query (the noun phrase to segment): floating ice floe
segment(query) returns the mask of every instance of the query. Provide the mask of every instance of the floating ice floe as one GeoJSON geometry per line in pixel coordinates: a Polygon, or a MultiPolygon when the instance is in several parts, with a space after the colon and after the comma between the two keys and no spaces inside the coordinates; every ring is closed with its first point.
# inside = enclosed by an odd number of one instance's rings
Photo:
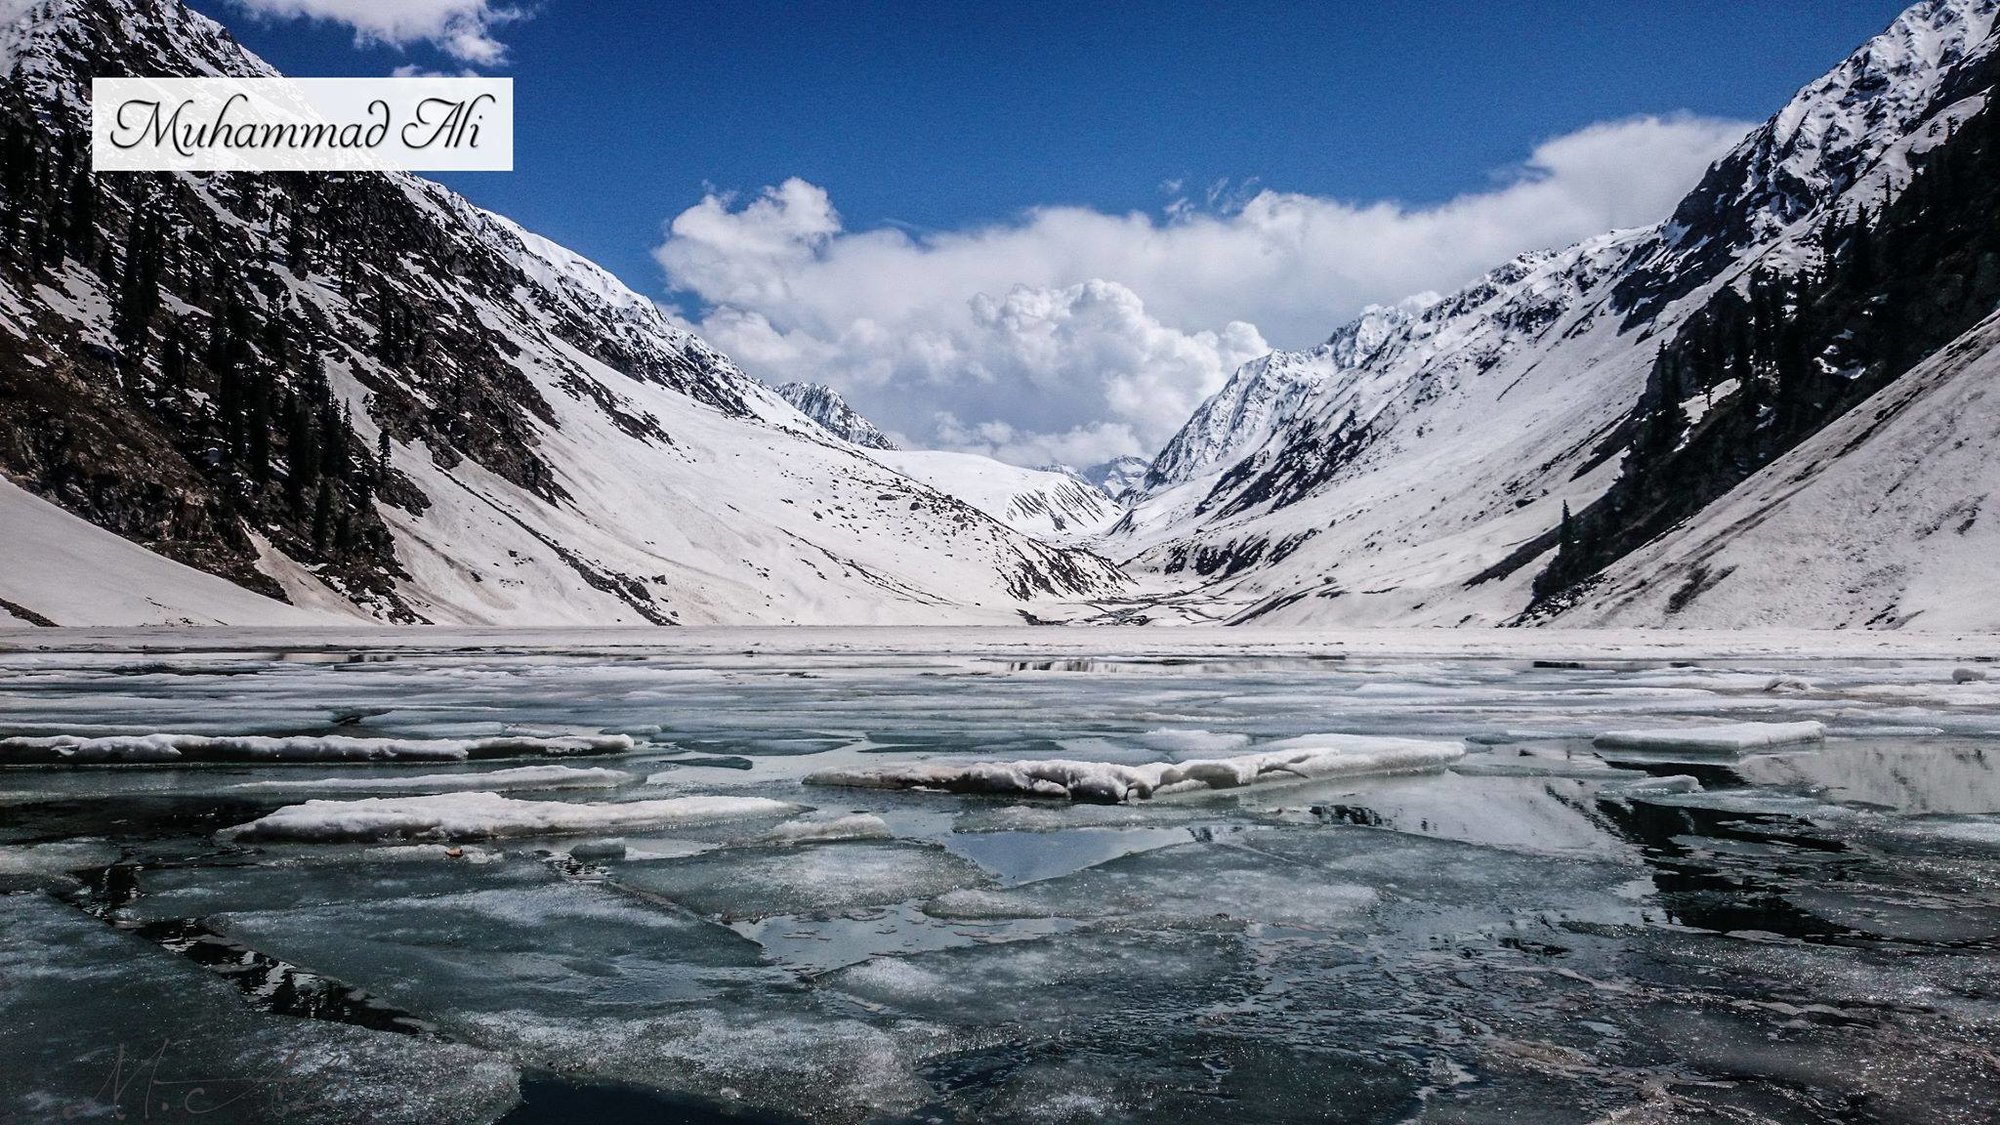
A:
{"type": "Polygon", "coordinates": [[[45,843],[37,845],[0,845],[0,886],[19,879],[34,881],[66,877],[73,872],[114,863],[120,856],[120,849],[108,842],[95,840],[80,840],[45,843]]]}
{"type": "Polygon", "coordinates": [[[318,790],[361,791],[377,790],[480,791],[532,790],[578,788],[615,788],[635,781],[633,775],[610,769],[548,765],[511,768],[488,772],[379,777],[284,779],[242,783],[231,788],[238,791],[283,791],[318,790]]]}
{"type": "Polygon", "coordinates": [[[398,844],[368,848],[360,854],[368,861],[378,863],[431,863],[453,861],[477,865],[499,863],[505,859],[504,853],[498,850],[474,846],[458,847],[434,842],[434,844],[398,844]]]}
{"type": "Polygon", "coordinates": [[[1133,740],[1154,750],[1179,753],[1217,753],[1242,749],[1252,743],[1249,736],[1236,733],[1218,733],[1205,730],[1185,730],[1164,729],[1145,732],[1133,740]]]}
{"type": "Polygon", "coordinates": [[[600,839],[578,842],[569,849],[569,857],[575,860],[587,862],[606,860],[621,860],[626,858],[629,852],[628,845],[621,839],[600,839]]]}
{"type": "Polygon", "coordinates": [[[1595,739],[1594,746],[1604,749],[1659,751],[1737,752],[1760,748],[1823,741],[1826,731],[1825,725],[1815,721],[1789,723],[1745,723],[1605,733],[1595,739]]]}
{"type": "Polygon", "coordinates": [[[933,789],[959,793],[1010,794],[1111,804],[1181,792],[1242,787],[1261,781],[1313,779],[1438,768],[1465,756],[1464,743],[1346,735],[1312,735],[1271,744],[1264,752],[1233,757],[1131,765],[1061,760],[964,763],[915,762],[860,769],[828,769],[805,777],[810,785],[895,789],[933,789]]]}
{"type": "Polygon", "coordinates": [[[761,797],[689,796],[657,800],[606,804],[526,801],[488,792],[346,801],[313,800],[280,809],[260,819],[222,831],[223,838],[244,841],[291,840],[317,842],[341,842],[398,839],[452,840],[520,836],[595,833],[611,829],[666,828],[795,813],[800,806],[761,797]]]}
{"type": "Polygon", "coordinates": [[[1637,779],[1610,783],[1599,787],[1603,795],[1616,798],[1697,793],[1702,792],[1702,786],[1697,778],[1687,775],[1672,775],[1668,776],[1643,776],[1637,779]]]}
{"type": "Polygon", "coordinates": [[[271,762],[310,761],[446,761],[529,756],[563,756],[614,753],[632,749],[636,744],[628,735],[547,737],[516,735],[469,739],[411,739],[338,736],[226,736],[158,733],[95,737],[62,736],[0,738],[0,763],[170,763],[188,761],[271,762]]]}
{"type": "Polygon", "coordinates": [[[2000,848],[2000,820],[1990,818],[1972,819],[1955,819],[1927,818],[1910,821],[1897,826],[1896,833],[1909,838],[1933,841],[1943,841],[2000,848]]]}
{"type": "Polygon", "coordinates": [[[830,818],[801,818],[780,824],[756,842],[776,844],[791,844],[848,840],[889,839],[894,837],[890,827],[881,817],[871,814],[853,814],[830,818]]]}

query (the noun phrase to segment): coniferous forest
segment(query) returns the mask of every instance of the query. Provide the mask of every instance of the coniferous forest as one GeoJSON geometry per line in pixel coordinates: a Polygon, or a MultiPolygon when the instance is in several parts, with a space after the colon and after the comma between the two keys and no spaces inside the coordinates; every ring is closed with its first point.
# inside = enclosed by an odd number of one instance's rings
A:
{"type": "MultiPolygon", "coordinates": [[[[1558,534],[1561,550],[1534,584],[1538,603],[1556,606],[1605,567],[1683,521],[1877,392],[1982,320],[2000,304],[2000,113],[1989,106],[1952,131],[1944,143],[1915,159],[1909,188],[1872,212],[1864,205],[1822,227],[1819,262],[1799,274],[1754,267],[1743,287],[1725,286],[1661,348],[1644,396],[1618,437],[1631,442],[1620,478],[1602,498],[1566,519],[1558,534]]],[[[2000,68],[1986,64],[1987,78],[2000,76],[2000,68]]]]}

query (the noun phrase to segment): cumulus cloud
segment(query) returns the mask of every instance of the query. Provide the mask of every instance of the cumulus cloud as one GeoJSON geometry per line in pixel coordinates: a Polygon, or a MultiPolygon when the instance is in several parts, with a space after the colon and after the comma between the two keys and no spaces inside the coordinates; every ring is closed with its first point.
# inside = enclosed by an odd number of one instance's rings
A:
{"type": "Polygon", "coordinates": [[[519,9],[497,5],[489,0],[231,0],[238,8],[257,16],[274,19],[302,18],[345,25],[353,28],[357,43],[402,46],[420,42],[430,43],[454,59],[475,66],[494,66],[505,61],[506,47],[492,35],[495,28],[524,17],[519,9]]]}
{"type": "Polygon", "coordinates": [[[1038,207],[1008,222],[919,236],[896,229],[848,230],[824,189],[796,178],[745,199],[714,192],[673,219],[655,255],[674,291],[690,300],[692,326],[762,377],[830,383],[911,444],[981,450],[1023,463],[1152,453],[1239,364],[1269,349],[1313,344],[1362,307],[1429,289],[1449,291],[1523,251],[1566,245],[1606,231],[1659,221],[1749,125],[1678,115],[1599,124],[1543,143],[1490,188],[1432,206],[1350,202],[1265,189],[1243,197],[1222,184],[1168,203],[1159,214],[1112,214],[1081,207],[1038,207]]]}

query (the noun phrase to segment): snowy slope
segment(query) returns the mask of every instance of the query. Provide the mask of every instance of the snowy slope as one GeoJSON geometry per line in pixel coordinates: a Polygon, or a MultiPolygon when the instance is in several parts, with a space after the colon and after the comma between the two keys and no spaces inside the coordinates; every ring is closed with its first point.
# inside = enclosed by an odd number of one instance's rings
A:
{"type": "Polygon", "coordinates": [[[1652,232],[1615,234],[1562,252],[1529,254],[1437,304],[1395,331],[1367,361],[1316,387],[1262,446],[1180,484],[1157,487],[1115,530],[1106,549],[1181,582],[1193,582],[1224,611],[1298,624],[1331,619],[1351,624],[1499,622],[1526,605],[1525,591],[1497,583],[1466,592],[1464,582],[1551,526],[1566,499],[1578,503],[1609,485],[1616,462],[1591,463],[1591,449],[1617,426],[1644,385],[1653,352],[1621,334],[1607,307],[1620,268],[1652,232]]]}
{"type": "Polygon", "coordinates": [[[1635,281],[1654,282],[1666,277],[1705,279],[1749,247],[1773,241],[1843,195],[1871,206],[1883,201],[1855,191],[1867,177],[1907,179],[1908,167],[1896,152],[1897,142],[1944,108],[1977,91],[1965,88],[1973,73],[1972,63],[1993,52],[1992,34],[2000,9],[1990,0],[1924,0],[1902,13],[1889,28],[1801,92],[1712,170],[1675,212],[1659,245],[1635,269],[1635,281]]]}
{"type": "MultiPolygon", "coordinates": [[[[1025,605],[1112,592],[1123,578],[1101,558],[1047,546],[824,435],[793,408],[596,265],[415,176],[370,174],[329,181],[225,176],[122,178],[97,182],[96,235],[116,246],[135,237],[141,214],[161,216],[195,269],[169,272],[134,374],[113,329],[116,282],[87,262],[5,262],[0,270],[0,379],[52,388],[9,418],[15,441],[0,440],[0,472],[122,534],[269,593],[320,590],[383,619],[471,624],[846,623],[1018,620],[1025,605]],[[218,402],[229,394],[196,350],[182,375],[167,374],[170,332],[204,340],[224,312],[219,286],[259,324],[248,360],[278,405],[331,388],[316,445],[337,447],[316,519],[310,497],[285,507],[282,488],[294,441],[274,422],[268,452],[235,442],[218,402]],[[115,433],[97,444],[38,445],[34,431],[115,433]],[[309,230],[301,248],[285,244],[276,232],[287,215],[309,230]],[[214,259],[216,281],[190,288],[214,259]],[[125,380],[143,393],[105,394],[125,380]]],[[[173,3],[44,0],[8,33],[15,82],[53,108],[36,126],[64,135],[80,130],[83,80],[99,73],[269,73],[214,23],[173,3]]]]}
{"type": "Polygon", "coordinates": [[[1705,628],[1778,626],[1809,622],[1825,628],[1908,627],[1939,631],[2000,632],[2000,601],[1992,589],[2000,568],[2000,463],[1994,448],[2000,433],[2000,319],[1989,321],[1737,488],[1694,521],[1619,562],[1583,601],[1556,618],[1554,624],[1705,628]]]}
{"type": "Polygon", "coordinates": [[[897,446],[870,421],[856,411],[835,391],[825,385],[806,383],[788,383],[775,388],[777,394],[828,433],[840,439],[865,448],[892,450],[897,446]]]}
{"type": "Polygon", "coordinates": [[[1050,542],[1069,543],[1088,542],[1118,519],[1123,510],[1099,489],[1060,472],[1022,468],[976,454],[941,451],[897,450],[872,452],[874,459],[915,481],[960,500],[1016,530],[1050,542]]]}
{"type": "Polygon", "coordinates": [[[331,624],[354,620],[266,598],[227,581],[168,560],[70,514],[0,478],[0,594],[0,626],[23,624],[93,625],[188,624],[254,626],[331,624]]]}
{"type": "Polygon", "coordinates": [[[1910,155],[1940,144],[1984,105],[1978,65],[1993,49],[1994,0],[1928,0],[1795,99],[1715,167],[1668,221],[1655,228],[1616,233],[1559,252],[1531,254],[1379,331],[1367,317],[1342,333],[1359,342],[1350,365],[1316,352],[1275,356],[1246,368],[1160,456],[1150,493],[1110,535],[1104,550],[1164,590],[1161,605],[1207,604],[1207,613],[1242,622],[1304,625],[1492,625],[1514,620],[1533,600],[1532,582],[1553,557],[1565,508],[1583,510],[1616,481],[1659,347],[1723,288],[1743,288],[1755,269],[1785,275],[1819,266],[1824,226],[1898,196],[1910,181],[1910,155]],[[1253,445],[1232,444],[1242,431],[1256,436],[1253,445]]]}

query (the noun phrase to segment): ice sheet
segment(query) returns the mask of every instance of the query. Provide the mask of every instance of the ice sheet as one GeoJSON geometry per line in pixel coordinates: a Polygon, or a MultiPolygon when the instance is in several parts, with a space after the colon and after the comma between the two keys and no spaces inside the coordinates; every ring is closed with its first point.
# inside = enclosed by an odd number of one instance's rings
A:
{"type": "Polygon", "coordinates": [[[1280,741],[1264,752],[1227,758],[1138,765],[1060,760],[1033,760],[960,764],[917,762],[867,768],[823,770],[809,775],[805,781],[812,785],[896,789],[933,789],[957,793],[1013,794],[1096,803],[1115,804],[1175,793],[1236,788],[1263,781],[1308,779],[1435,768],[1465,756],[1464,744],[1348,735],[1315,735],[1280,741]]]}
{"type": "Polygon", "coordinates": [[[635,746],[629,736],[561,737],[508,736],[474,739],[404,739],[337,736],[225,736],[161,733],[147,735],[18,737],[0,739],[0,763],[174,763],[186,761],[308,762],[327,761],[462,761],[474,758],[529,756],[557,756],[619,752],[635,746]]]}
{"type": "Polygon", "coordinates": [[[474,793],[345,801],[315,800],[284,808],[249,823],[223,830],[221,837],[242,842],[285,840],[329,842],[410,839],[452,840],[589,833],[620,829],[661,828],[779,816],[797,811],[799,806],[761,797],[692,796],[622,803],[596,804],[520,800],[491,793],[474,793]]]}
{"type": "Polygon", "coordinates": [[[1316,878],[1230,844],[1187,843],[1120,857],[1072,875],[1004,889],[964,889],[941,895],[926,905],[926,911],[940,918],[984,920],[1061,917],[1114,924],[1231,929],[1254,923],[1339,929],[1357,924],[1378,901],[1376,890],[1349,880],[1316,878]]]}
{"type": "Polygon", "coordinates": [[[622,864],[614,873],[617,883],[660,895],[697,912],[736,920],[783,914],[823,914],[925,899],[956,889],[986,885],[990,881],[976,866],[936,845],[899,842],[856,841],[791,847],[726,849],[684,859],[622,864]]]}
{"type": "Polygon", "coordinates": [[[464,1043],[368,1030],[330,1021],[266,1015],[246,1005],[233,986],[164,950],[39,895],[0,897],[0,1061],[0,1119],[25,1123],[76,1120],[314,1121],[335,1125],[484,1125],[514,1103],[517,1071],[504,1057],[464,1043]]]}
{"type": "Polygon", "coordinates": [[[1605,733],[1595,739],[1595,746],[1607,749],[1654,751],[1738,752],[1769,747],[1821,741],[1826,735],[1826,725],[1816,721],[1788,723],[1745,723],[1638,730],[1605,733]]]}
{"type": "Polygon", "coordinates": [[[862,813],[828,817],[808,817],[784,822],[759,839],[759,843],[792,844],[851,840],[890,839],[894,835],[887,822],[877,815],[862,813]]]}
{"type": "MultiPolygon", "coordinates": [[[[1828,1088],[1858,1104],[1929,1108],[1978,1071],[1962,1047],[2000,985],[1981,931],[1991,929],[1995,847],[1982,826],[2000,811],[1999,706],[1949,674],[1981,655],[1970,641],[1948,661],[1906,660],[1908,639],[1885,635],[1837,660],[1723,658],[1675,638],[1618,640],[1619,661],[1536,669],[1522,657],[1554,644],[1603,649],[1593,638],[1401,636],[1394,660],[1326,634],[1244,643],[1231,634],[1045,630],[1038,633],[630,634],[538,635],[395,634],[381,646],[265,634],[266,651],[183,651],[153,636],[146,652],[0,649],[0,734],[122,737],[172,729],[251,737],[313,731],[391,740],[634,736],[613,765],[658,784],[626,795],[762,798],[791,807],[748,819],[580,829],[565,841],[274,841],[217,848],[212,831],[324,793],[283,791],[295,783],[472,776],[464,766],[211,764],[201,769],[10,769],[0,773],[0,838],[20,849],[21,886],[54,887],[72,863],[86,880],[60,889],[138,926],[198,917],[244,945],[368,989],[459,1039],[586,1083],[633,1083],[814,1120],[1210,1120],[1220,1109],[1246,1120],[1540,1120],[1553,1104],[1595,1121],[1630,1107],[1637,1081],[1690,1120],[1776,1113],[1828,1088]],[[1144,771],[1284,750],[1289,740],[1330,731],[1491,749],[1428,772],[1299,778],[1113,805],[884,789],[800,790],[816,771],[1067,760],[1144,771]],[[1745,754],[1592,751],[1601,731],[1698,728],[1741,721],[1825,723],[1829,739],[1745,754]],[[1506,659],[1413,659],[1431,644],[1473,644],[1506,659]],[[615,834],[626,847],[575,863],[565,849],[615,834]],[[1648,760],[1648,775],[1604,765],[1612,757],[1648,760]],[[1810,681],[1813,691],[1766,690],[1779,679],[1810,681]]],[[[614,794],[579,792],[535,803],[596,810],[614,794]]],[[[1984,1120],[1993,1115],[1912,1112],[1904,1120],[1984,1120]]],[[[224,1039],[258,1029],[222,1020],[224,1039]]]]}
{"type": "Polygon", "coordinates": [[[582,768],[554,765],[517,767],[487,772],[375,777],[331,777],[293,780],[289,778],[242,783],[232,787],[236,791],[297,791],[304,790],[367,791],[371,790],[418,791],[481,791],[534,790],[584,788],[614,788],[636,782],[634,775],[606,768],[582,768]]]}

